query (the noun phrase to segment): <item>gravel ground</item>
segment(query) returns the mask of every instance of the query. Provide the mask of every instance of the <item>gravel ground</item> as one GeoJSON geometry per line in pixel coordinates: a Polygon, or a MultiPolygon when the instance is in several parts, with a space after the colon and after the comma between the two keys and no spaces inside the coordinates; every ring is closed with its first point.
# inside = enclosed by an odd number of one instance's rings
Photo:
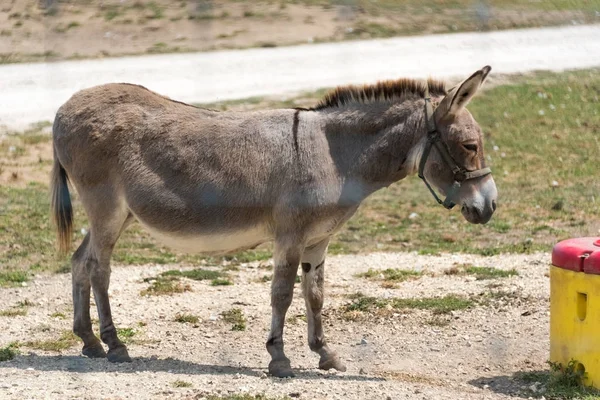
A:
{"type": "MultiPolygon", "coordinates": [[[[140,296],[140,291],[149,286],[142,280],[179,265],[114,267],[111,292],[114,319],[119,328],[132,327],[136,332],[128,347],[133,363],[117,365],[80,356],[80,343],[60,353],[21,348],[21,354],[13,360],[0,363],[0,399],[45,398],[52,399],[91,398],[179,398],[200,399],[209,394],[247,393],[297,397],[304,399],[503,399],[518,395],[526,386],[511,378],[516,371],[545,370],[548,356],[549,254],[507,255],[492,257],[452,254],[440,256],[422,256],[415,253],[376,253],[365,255],[329,256],[326,267],[325,335],[346,361],[348,372],[323,372],[317,369],[318,356],[310,352],[306,339],[306,324],[302,318],[304,307],[298,283],[286,328],[286,352],[296,370],[296,378],[280,380],[265,375],[269,358],[264,345],[270,324],[269,283],[260,279],[271,273],[258,263],[250,263],[231,273],[235,285],[215,287],[206,282],[189,281],[192,291],[170,296],[140,296]],[[504,293],[499,300],[445,316],[448,326],[431,325],[434,316],[428,311],[400,311],[369,315],[352,322],[343,319],[339,308],[350,301],[347,296],[360,291],[369,296],[417,298],[455,294],[476,298],[491,291],[504,293]],[[379,282],[354,276],[369,269],[408,268],[425,271],[421,278],[401,283],[395,288],[382,288],[379,282]],[[478,281],[472,276],[443,274],[456,263],[518,270],[519,276],[478,281]],[[247,318],[247,331],[233,331],[219,314],[233,307],[241,308],[247,318]],[[174,322],[177,312],[198,315],[201,320],[195,324],[174,322]],[[190,387],[176,387],[175,381],[190,383],[190,387]]],[[[0,345],[59,337],[71,324],[70,275],[38,275],[24,287],[0,289],[0,308],[5,309],[25,299],[33,302],[26,316],[1,317],[0,345]],[[63,312],[67,318],[50,315],[63,312]]]]}

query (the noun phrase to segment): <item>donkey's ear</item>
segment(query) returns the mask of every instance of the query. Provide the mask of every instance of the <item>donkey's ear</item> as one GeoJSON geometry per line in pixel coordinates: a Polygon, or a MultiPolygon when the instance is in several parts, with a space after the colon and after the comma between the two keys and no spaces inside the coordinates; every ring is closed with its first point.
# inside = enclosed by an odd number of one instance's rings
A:
{"type": "Polygon", "coordinates": [[[450,91],[441,102],[436,112],[439,118],[447,116],[456,116],[460,110],[465,107],[476,93],[483,83],[491,70],[491,66],[485,66],[485,67],[477,71],[459,85],[450,90],[450,91]]]}

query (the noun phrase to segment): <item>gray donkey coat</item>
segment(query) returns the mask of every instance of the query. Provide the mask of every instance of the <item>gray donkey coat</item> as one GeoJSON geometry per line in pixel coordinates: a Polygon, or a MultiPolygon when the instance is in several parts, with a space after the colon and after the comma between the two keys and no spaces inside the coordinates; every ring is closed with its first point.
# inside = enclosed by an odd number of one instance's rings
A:
{"type": "MultiPolygon", "coordinates": [[[[58,110],[53,129],[55,162],[52,176],[53,214],[58,227],[60,248],[66,252],[72,240],[72,210],[68,186],[69,179],[77,191],[90,222],[90,229],[72,258],[74,317],[74,332],[84,341],[83,354],[92,357],[105,357],[114,362],[130,361],[126,346],[119,340],[112,320],[108,294],[111,254],[118,236],[135,219],[164,244],[186,252],[223,253],[251,248],[268,241],[274,241],[274,274],[272,284],[272,324],[266,347],[272,358],[268,372],[279,377],[294,375],[283,348],[283,330],[286,312],[291,302],[295,277],[301,264],[303,272],[302,284],[307,310],[309,347],[320,355],[319,368],[345,370],[345,366],[325,342],[321,320],[323,301],[324,261],[329,240],[344,224],[368,195],[415,172],[425,145],[427,132],[424,110],[425,84],[405,79],[370,86],[338,88],[313,109],[289,109],[247,112],[215,112],[178,102],[132,84],[108,84],[80,91],[58,110]],[[92,331],[89,308],[91,289],[94,293],[100,321],[101,340],[108,345],[108,355],[92,331]]],[[[464,107],[490,73],[487,66],[447,93],[442,82],[426,82],[437,111],[430,117],[455,162],[469,171],[484,167],[481,129],[464,107]]],[[[496,188],[490,175],[464,182],[454,201],[462,206],[463,216],[472,223],[487,223],[495,208],[496,188]]],[[[445,194],[453,179],[441,156],[434,151],[425,162],[425,177],[445,194]]]]}

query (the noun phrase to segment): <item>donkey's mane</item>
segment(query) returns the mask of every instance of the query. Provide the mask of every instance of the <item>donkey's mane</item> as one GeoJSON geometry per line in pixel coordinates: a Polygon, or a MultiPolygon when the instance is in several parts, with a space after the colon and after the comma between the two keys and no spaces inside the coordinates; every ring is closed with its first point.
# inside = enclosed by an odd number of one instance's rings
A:
{"type": "MultiPolygon", "coordinates": [[[[350,85],[338,87],[326,94],[313,110],[321,110],[326,108],[339,107],[352,103],[369,103],[381,101],[390,102],[400,100],[408,95],[414,95],[420,97],[425,97],[425,81],[403,78],[402,79],[381,81],[370,85],[350,85]]],[[[428,79],[427,84],[429,88],[430,95],[435,96],[443,96],[447,94],[445,82],[438,80],[428,79]]]]}

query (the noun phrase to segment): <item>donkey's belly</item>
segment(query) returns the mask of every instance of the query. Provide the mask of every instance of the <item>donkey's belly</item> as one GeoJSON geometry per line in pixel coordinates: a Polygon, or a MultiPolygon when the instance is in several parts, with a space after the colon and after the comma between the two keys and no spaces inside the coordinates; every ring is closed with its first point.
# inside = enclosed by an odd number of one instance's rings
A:
{"type": "Polygon", "coordinates": [[[186,235],[181,235],[161,232],[151,228],[152,227],[145,226],[148,231],[159,241],[163,244],[169,247],[183,252],[192,253],[207,253],[216,254],[248,249],[271,240],[265,228],[260,227],[223,233],[186,235]]]}

